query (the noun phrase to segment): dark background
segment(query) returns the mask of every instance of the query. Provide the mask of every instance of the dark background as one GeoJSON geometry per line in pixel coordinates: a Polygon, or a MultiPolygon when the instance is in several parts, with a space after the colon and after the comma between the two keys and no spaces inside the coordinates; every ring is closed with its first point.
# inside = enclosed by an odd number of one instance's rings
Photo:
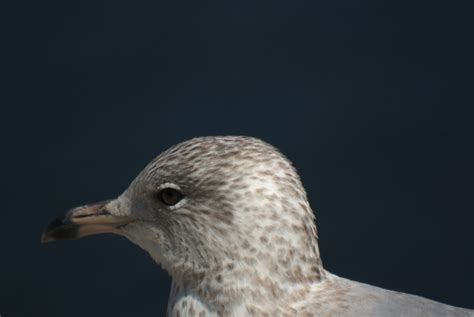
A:
{"type": "Polygon", "coordinates": [[[0,316],[163,316],[171,280],[144,252],[122,238],[104,235],[78,241],[39,245],[40,233],[49,220],[70,207],[118,195],[150,159],[173,144],[194,136],[235,134],[257,136],[275,145],[291,158],[299,170],[317,215],[323,262],[328,271],[349,278],[400,291],[413,293],[454,305],[474,308],[473,263],[473,193],[472,6],[471,2],[395,1],[143,1],[20,1],[2,4],[1,182],[0,255],[0,316]]]}

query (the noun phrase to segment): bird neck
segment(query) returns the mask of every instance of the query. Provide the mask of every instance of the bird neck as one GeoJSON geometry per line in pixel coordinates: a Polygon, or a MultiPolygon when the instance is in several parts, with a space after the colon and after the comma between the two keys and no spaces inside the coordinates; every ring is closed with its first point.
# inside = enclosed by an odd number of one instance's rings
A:
{"type": "Polygon", "coordinates": [[[227,261],[216,267],[198,272],[194,271],[180,274],[173,274],[173,282],[169,300],[168,313],[174,317],[178,311],[182,315],[185,311],[190,312],[190,306],[198,316],[200,311],[204,311],[207,316],[214,314],[218,316],[247,315],[253,311],[257,314],[259,309],[263,309],[262,312],[278,311],[278,307],[286,307],[285,303],[292,302],[292,297],[297,293],[301,295],[310,290],[311,286],[324,280],[325,272],[316,260],[312,266],[305,266],[303,260],[295,266],[288,262],[286,267],[266,265],[266,259],[262,259],[260,263],[249,263],[245,264],[241,261],[227,261]]]}

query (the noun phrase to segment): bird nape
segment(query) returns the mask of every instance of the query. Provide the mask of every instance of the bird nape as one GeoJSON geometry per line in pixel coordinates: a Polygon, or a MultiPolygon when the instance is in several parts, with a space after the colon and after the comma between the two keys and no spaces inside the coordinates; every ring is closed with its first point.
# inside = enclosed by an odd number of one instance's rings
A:
{"type": "Polygon", "coordinates": [[[289,160],[274,147],[256,138],[236,136],[194,138],[171,147],[149,163],[120,196],[114,199],[73,209],[51,222],[42,234],[42,242],[79,238],[100,233],[112,233],[124,236],[148,252],[172,277],[172,286],[168,306],[168,316],[428,316],[474,316],[473,311],[442,304],[420,297],[387,290],[341,278],[324,270],[320,259],[314,215],[297,172],[289,160]]]}

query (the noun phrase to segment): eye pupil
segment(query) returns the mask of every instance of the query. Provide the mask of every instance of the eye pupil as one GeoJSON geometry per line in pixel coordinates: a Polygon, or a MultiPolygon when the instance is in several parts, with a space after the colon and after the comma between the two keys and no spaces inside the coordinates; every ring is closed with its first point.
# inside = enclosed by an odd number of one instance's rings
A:
{"type": "Polygon", "coordinates": [[[166,205],[171,206],[177,204],[183,197],[183,195],[177,190],[173,188],[166,188],[162,190],[161,190],[159,194],[159,197],[162,202],[166,205]]]}

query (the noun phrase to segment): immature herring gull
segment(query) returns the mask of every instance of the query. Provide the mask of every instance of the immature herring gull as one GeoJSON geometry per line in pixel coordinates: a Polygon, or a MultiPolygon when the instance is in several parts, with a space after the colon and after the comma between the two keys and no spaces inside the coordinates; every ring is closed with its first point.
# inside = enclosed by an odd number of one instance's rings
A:
{"type": "Polygon", "coordinates": [[[298,174],[288,159],[272,146],[254,137],[197,137],[172,147],[153,160],[118,198],[73,209],[51,222],[43,233],[42,241],[73,239],[100,233],[114,233],[124,236],[147,251],[172,277],[172,287],[168,307],[168,316],[411,316],[474,316],[474,311],[441,304],[421,297],[391,291],[341,278],[324,270],[320,258],[314,217],[298,174]]]}

